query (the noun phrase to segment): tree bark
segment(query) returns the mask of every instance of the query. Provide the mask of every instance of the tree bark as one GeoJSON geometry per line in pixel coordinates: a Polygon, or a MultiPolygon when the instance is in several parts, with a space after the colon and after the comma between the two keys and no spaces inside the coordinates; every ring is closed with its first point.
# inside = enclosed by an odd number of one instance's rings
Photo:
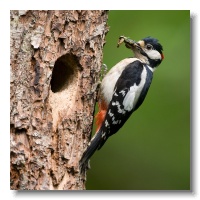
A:
{"type": "Polygon", "coordinates": [[[11,49],[10,106],[10,128],[11,134],[10,139],[10,148],[11,152],[10,156],[11,186],[11,190],[80,190],[85,189],[86,174],[80,174],[78,164],[82,154],[89,141],[92,129],[94,109],[97,94],[96,89],[96,84],[99,80],[100,73],[102,62],[102,52],[105,41],[105,36],[108,30],[106,23],[108,16],[108,11],[11,11],[11,24],[10,28],[11,34],[11,49]]]}

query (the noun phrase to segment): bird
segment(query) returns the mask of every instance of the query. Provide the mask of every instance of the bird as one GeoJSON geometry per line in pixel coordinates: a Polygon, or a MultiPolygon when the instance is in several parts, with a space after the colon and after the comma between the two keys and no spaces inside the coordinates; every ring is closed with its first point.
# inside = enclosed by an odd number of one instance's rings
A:
{"type": "Polygon", "coordinates": [[[89,160],[94,153],[102,147],[109,137],[118,132],[118,131],[125,123],[134,111],[135,111],[140,107],[144,100],[146,96],[152,81],[154,72],[164,59],[163,48],[157,39],[149,36],[142,39],[137,42],[128,38],[129,37],[121,36],[120,35],[119,40],[117,47],[124,42],[126,47],[132,50],[134,56],[122,60],[113,67],[110,70],[103,78],[100,86],[99,93],[98,107],[99,111],[96,116],[96,120],[97,130],[95,134],[92,138],[85,150],[79,162],[80,170],[87,166],[89,160]]]}

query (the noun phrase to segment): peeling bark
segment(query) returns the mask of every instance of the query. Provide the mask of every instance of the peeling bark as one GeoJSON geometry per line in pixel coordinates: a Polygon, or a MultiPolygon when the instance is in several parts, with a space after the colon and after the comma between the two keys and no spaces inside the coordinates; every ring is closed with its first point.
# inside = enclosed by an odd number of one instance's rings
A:
{"type": "Polygon", "coordinates": [[[10,128],[11,134],[10,139],[10,153],[11,189],[16,190],[80,190],[85,189],[85,185],[86,175],[80,175],[78,164],[80,158],[90,138],[92,128],[94,108],[96,99],[96,91],[95,85],[99,80],[102,61],[102,52],[105,41],[105,35],[109,29],[106,24],[108,15],[107,11],[29,11],[12,11],[10,16],[11,20],[10,30],[11,36],[11,48],[10,97],[10,128]]]}

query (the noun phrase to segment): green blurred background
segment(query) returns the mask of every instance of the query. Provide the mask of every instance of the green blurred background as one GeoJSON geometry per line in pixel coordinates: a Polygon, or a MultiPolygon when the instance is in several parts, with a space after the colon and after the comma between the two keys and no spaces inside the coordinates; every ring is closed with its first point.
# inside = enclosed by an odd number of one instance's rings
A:
{"type": "Polygon", "coordinates": [[[94,154],[90,161],[91,167],[87,174],[87,181],[86,186],[87,190],[190,190],[190,11],[117,11],[111,10],[109,14],[108,24],[110,29],[106,37],[106,44],[104,47],[104,53],[103,62],[109,67],[111,67],[124,58],[132,56],[132,52],[123,45],[118,48],[116,47],[119,36],[123,35],[137,41],[147,36],[151,36],[157,38],[163,46],[165,59],[155,72],[153,81],[147,96],[143,104],[129,119],[119,132],[108,139],[102,149],[94,154]]]}

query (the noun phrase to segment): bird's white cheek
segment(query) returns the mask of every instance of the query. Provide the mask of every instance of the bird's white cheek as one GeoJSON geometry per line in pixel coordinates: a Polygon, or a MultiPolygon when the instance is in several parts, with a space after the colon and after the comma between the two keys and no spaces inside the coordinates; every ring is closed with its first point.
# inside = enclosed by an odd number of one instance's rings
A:
{"type": "Polygon", "coordinates": [[[161,59],[161,56],[159,52],[155,50],[151,50],[151,51],[146,52],[149,58],[154,60],[161,59]]]}

